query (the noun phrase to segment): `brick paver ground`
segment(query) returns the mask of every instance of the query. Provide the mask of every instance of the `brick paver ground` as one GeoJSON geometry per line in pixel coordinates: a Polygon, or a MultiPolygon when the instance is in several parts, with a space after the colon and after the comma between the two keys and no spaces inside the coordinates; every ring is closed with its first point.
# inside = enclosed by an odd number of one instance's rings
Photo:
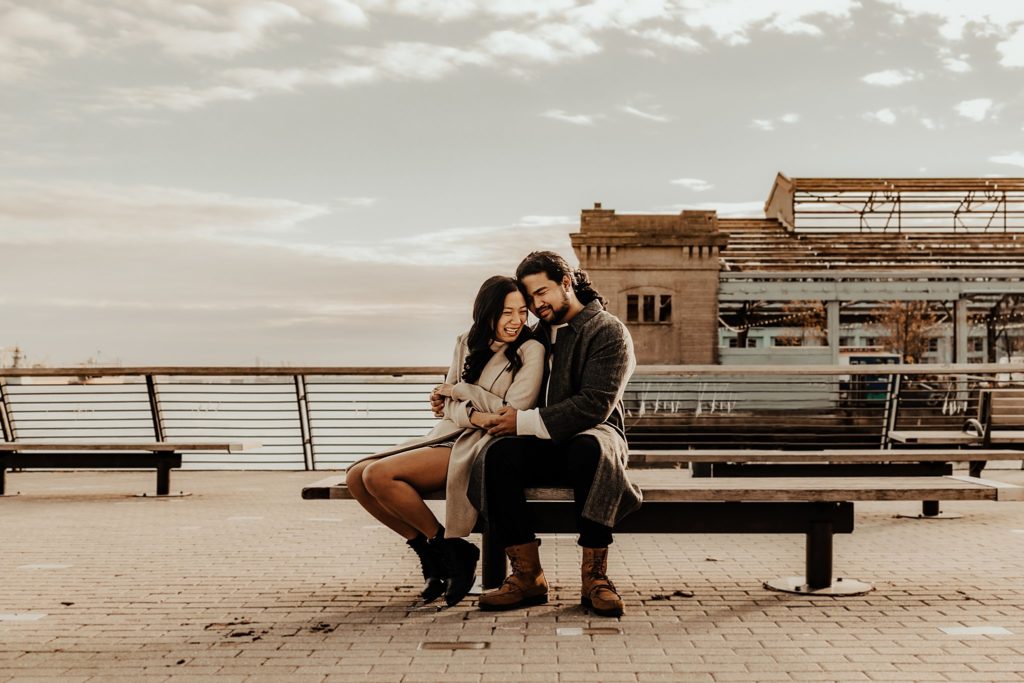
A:
{"type": "MultiPolygon", "coordinates": [[[[917,504],[858,504],[856,532],[836,538],[836,574],[874,582],[876,590],[868,595],[837,599],[773,593],[762,589],[761,580],[802,572],[804,540],[798,536],[717,535],[621,536],[613,547],[611,573],[627,601],[627,614],[620,620],[591,617],[578,606],[578,551],[571,537],[545,537],[542,554],[554,594],[550,605],[508,614],[480,613],[472,598],[452,609],[423,608],[413,599],[418,583],[414,558],[401,542],[349,502],[300,500],[300,487],[325,475],[318,472],[175,472],[171,485],[193,492],[190,497],[160,500],[131,498],[126,493],[153,489],[153,474],[139,472],[9,473],[8,489],[22,494],[0,500],[0,681],[347,681],[554,681],[1024,681],[1024,503],[957,503],[944,506],[965,514],[961,520],[915,521],[892,518],[896,512],[916,512],[917,504]],[[942,630],[953,627],[1006,629],[1004,634],[963,635],[942,630]],[[456,641],[466,649],[433,649],[456,641]]],[[[1024,484],[1024,472],[1002,470],[992,477],[1024,484]]]]}

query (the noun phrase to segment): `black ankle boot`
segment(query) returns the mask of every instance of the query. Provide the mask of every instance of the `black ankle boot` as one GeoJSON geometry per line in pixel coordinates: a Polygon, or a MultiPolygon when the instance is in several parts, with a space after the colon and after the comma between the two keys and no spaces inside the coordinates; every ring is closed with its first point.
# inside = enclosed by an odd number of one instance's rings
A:
{"type": "Polygon", "coordinates": [[[446,593],[449,585],[449,577],[446,565],[440,552],[429,543],[427,537],[421,534],[415,538],[407,541],[407,543],[419,557],[423,576],[425,583],[420,593],[421,598],[428,604],[446,593]]]}
{"type": "Polygon", "coordinates": [[[442,528],[436,536],[428,541],[431,546],[439,549],[445,562],[450,579],[445,594],[445,600],[449,607],[459,603],[468,593],[474,584],[476,567],[480,552],[476,546],[462,538],[444,538],[444,532],[442,528]]]}

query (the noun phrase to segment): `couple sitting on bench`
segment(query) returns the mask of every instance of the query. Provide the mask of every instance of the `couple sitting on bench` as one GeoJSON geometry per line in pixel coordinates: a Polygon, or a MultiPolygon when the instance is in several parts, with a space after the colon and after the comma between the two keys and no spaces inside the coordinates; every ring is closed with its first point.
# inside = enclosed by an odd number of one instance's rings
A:
{"type": "Polygon", "coordinates": [[[626,477],[628,450],[624,433],[623,391],[636,364],[630,335],[620,320],[604,310],[604,302],[583,271],[573,270],[561,256],[551,252],[533,252],[518,265],[516,279],[496,275],[483,283],[474,303],[472,329],[459,337],[447,378],[431,395],[431,406],[440,423],[422,439],[356,462],[347,472],[347,487],[368,513],[405,538],[420,560],[426,583],[420,595],[427,603],[443,596],[450,607],[461,601],[473,586],[479,550],[464,538],[475,528],[479,510],[486,515],[490,530],[508,555],[513,571],[501,587],[479,597],[482,610],[505,610],[547,602],[548,587],[539,560],[538,545],[526,505],[525,488],[537,486],[572,486],[579,542],[583,549],[581,603],[601,616],[621,616],[624,604],[607,575],[607,560],[614,524],[641,505],[641,491],[626,477]],[[443,527],[423,501],[422,494],[446,488],[446,523],[443,527]],[[533,330],[527,327],[527,306],[541,320],[533,330]]]}

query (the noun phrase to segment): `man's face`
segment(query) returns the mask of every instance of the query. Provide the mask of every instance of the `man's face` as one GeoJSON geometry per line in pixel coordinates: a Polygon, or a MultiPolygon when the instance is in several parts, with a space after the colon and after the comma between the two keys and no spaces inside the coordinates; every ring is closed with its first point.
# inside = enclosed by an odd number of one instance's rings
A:
{"type": "Polygon", "coordinates": [[[544,321],[550,324],[559,324],[569,312],[570,306],[570,298],[568,292],[571,282],[568,276],[564,276],[561,283],[550,280],[545,272],[523,276],[521,282],[527,293],[527,303],[531,312],[544,321]]]}

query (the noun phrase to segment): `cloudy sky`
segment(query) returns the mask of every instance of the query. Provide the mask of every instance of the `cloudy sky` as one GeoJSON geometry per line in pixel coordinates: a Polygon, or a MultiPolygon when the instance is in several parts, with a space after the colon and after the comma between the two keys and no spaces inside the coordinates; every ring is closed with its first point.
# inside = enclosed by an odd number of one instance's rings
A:
{"type": "Polygon", "coordinates": [[[20,345],[31,363],[66,364],[92,359],[129,364],[446,364],[479,282],[493,273],[510,273],[526,251],[547,247],[570,254],[568,234],[578,226],[578,211],[596,201],[622,212],[678,212],[682,207],[718,208],[721,214],[757,214],[777,170],[793,176],[935,176],[1024,175],[1024,4],[1015,0],[51,0],[0,0],[0,348],[20,345]]]}

